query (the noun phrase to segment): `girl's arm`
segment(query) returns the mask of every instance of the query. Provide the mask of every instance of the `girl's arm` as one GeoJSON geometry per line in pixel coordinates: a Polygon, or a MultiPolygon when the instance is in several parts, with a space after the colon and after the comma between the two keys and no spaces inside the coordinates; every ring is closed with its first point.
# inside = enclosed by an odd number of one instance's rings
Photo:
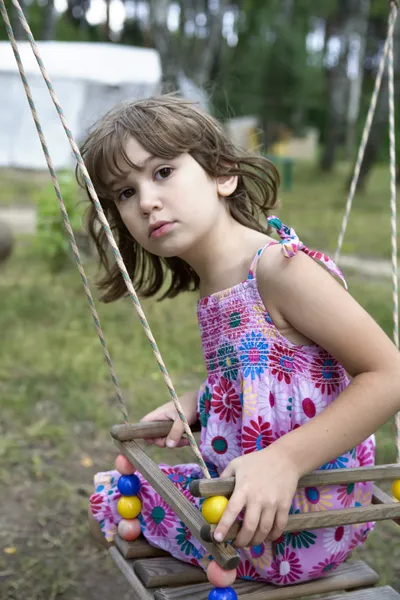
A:
{"type": "Polygon", "coordinates": [[[300,475],[317,468],[352,448],[374,432],[400,409],[400,355],[395,346],[377,324],[330,273],[301,251],[295,258],[286,259],[277,247],[273,247],[274,254],[269,261],[268,251],[259,264],[258,281],[260,294],[266,306],[275,306],[286,321],[294,328],[329,352],[346,370],[352,377],[351,383],[330,406],[312,420],[276,441],[298,466],[300,475]]]}
{"type": "Polygon", "coordinates": [[[229,528],[245,507],[243,523],[235,543],[238,547],[257,546],[267,538],[277,540],[286,525],[289,511],[300,477],[334,459],[364,440],[400,409],[400,363],[399,352],[376,323],[326,270],[301,252],[293,258],[284,258],[278,245],[272,247],[261,257],[257,272],[259,291],[265,305],[273,315],[325,349],[338,360],[353,378],[347,388],[322,412],[309,422],[283,436],[262,450],[235,458],[221,474],[221,478],[235,475],[235,488],[215,532],[217,541],[224,539],[229,528]]]}

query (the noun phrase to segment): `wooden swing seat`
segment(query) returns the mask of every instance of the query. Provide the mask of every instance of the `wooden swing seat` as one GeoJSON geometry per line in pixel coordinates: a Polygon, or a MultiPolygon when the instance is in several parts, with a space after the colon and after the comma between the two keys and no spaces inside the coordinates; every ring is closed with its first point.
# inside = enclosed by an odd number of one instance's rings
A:
{"type": "MultiPolygon", "coordinates": [[[[114,545],[108,552],[134,590],[136,598],[140,600],[206,600],[211,587],[203,570],[173,558],[166,552],[150,546],[142,537],[131,543],[116,536],[114,545]]],[[[237,565],[238,555],[230,544],[217,544],[212,541],[212,531],[202,515],[161,471],[135,440],[167,435],[171,424],[163,422],[113,426],[111,433],[117,447],[166,501],[196,537],[223,567],[230,568],[237,565]]],[[[330,600],[400,600],[400,594],[389,586],[376,587],[380,576],[361,560],[349,560],[321,579],[284,587],[238,579],[233,586],[240,600],[286,600],[312,597],[318,600],[318,594],[341,592],[337,595],[329,596],[330,600]]],[[[391,519],[400,525],[400,504],[375,485],[371,506],[290,516],[285,531],[291,531],[391,519]]],[[[400,464],[331,471],[316,471],[307,475],[299,481],[299,487],[333,484],[338,481],[345,483],[361,481],[381,481],[399,478],[400,464]]],[[[205,497],[220,494],[230,495],[234,482],[229,480],[204,479],[193,482],[190,488],[193,495],[205,497]]],[[[233,529],[232,539],[237,535],[233,529]]]]}
{"type": "MultiPolygon", "coordinates": [[[[207,581],[206,573],[200,568],[178,561],[162,551],[152,547],[140,539],[134,542],[127,542],[117,537],[114,546],[109,551],[112,558],[134,590],[135,597],[139,600],[207,600],[208,593],[213,588],[207,581]]],[[[330,600],[400,600],[400,595],[391,586],[375,587],[379,580],[378,574],[365,563],[358,560],[350,560],[339,566],[332,574],[321,579],[295,585],[284,587],[250,581],[238,580],[233,586],[238,595],[238,600],[286,600],[313,597],[317,600],[320,594],[339,591],[337,595],[329,596],[330,600]]]]}

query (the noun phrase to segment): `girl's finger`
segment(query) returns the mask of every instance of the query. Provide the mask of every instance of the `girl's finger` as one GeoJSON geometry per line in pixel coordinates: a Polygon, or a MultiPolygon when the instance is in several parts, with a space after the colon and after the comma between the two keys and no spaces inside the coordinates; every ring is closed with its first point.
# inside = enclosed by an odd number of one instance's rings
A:
{"type": "Polygon", "coordinates": [[[182,438],[184,432],[184,428],[182,423],[179,417],[175,418],[174,422],[168,435],[166,439],[166,445],[171,448],[176,447],[182,438]]]}
{"type": "Polygon", "coordinates": [[[257,546],[263,543],[268,536],[270,532],[273,527],[275,522],[273,514],[270,509],[264,508],[261,514],[257,530],[253,538],[250,543],[250,546],[257,546]]]}
{"type": "Polygon", "coordinates": [[[282,507],[276,512],[274,522],[268,535],[268,539],[273,540],[277,540],[283,533],[284,529],[287,524],[288,518],[288,510],[282,507]]]}
{"type": "Polygon", "coordinates": [[[262,508],[261,505],[251,503],[246,505],[246,509],[242,525],[238,535],[235,540],[234,546],[240,548],[248,547],[254,537],[259,526],[262,508]]]}
{"type": "Polygon", "coordinates": [[[214,533],[214,539],[219,542],[223,541],[228,531],[231,526],[236,520],[238,516],[244,507],[246,498],[238,491],[234,490],[234,491],[220,520],[214,533]]]}
{"type": "Polygon", "coordinates": [[[226,478],[234,475],[235,471],[235,469],[233,465],[232,467],[233,460],[221,473],[219,476],[221,478],[226,478]]]}
{"type": "Polygon", "coordinates": [[[139,422],[146,422],[158,420],[162,420],[162,415],[158,413],[162,412],[158,410],[158,409],[156,410],[151,412],[142,417],[139,422]]]}

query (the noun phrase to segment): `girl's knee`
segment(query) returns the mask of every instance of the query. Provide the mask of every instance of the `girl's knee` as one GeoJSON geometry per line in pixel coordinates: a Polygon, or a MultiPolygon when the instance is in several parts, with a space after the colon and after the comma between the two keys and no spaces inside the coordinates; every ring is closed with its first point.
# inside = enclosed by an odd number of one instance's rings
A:
{"type": "Polygon", "coordinates": [[[89,531],[92,537],[105,548],[109,548],[113,544],[107,541],[102,532],[99,524],[94,518],[91,509],[90,504],[88,507],[88,513],[89,531]]]}

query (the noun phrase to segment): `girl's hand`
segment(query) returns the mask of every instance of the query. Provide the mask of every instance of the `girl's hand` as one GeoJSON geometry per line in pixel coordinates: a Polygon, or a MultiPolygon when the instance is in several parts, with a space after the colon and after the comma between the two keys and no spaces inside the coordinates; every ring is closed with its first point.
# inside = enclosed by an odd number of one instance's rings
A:
{"type": "MultiPolygon", "coordinates": [[[[162,448],[166,446],[169,447],[181,447],[189,444],[188,440],[182,437],[184,433],[184,429],[180,419],[175,408],[173,401],[171,401],[151,412],[141,419],[142,422],[169,420],[174,422],[168,436],[163,438],[147,439],[147,443],[154,444],[162,448]]],[[[187,392],[179,398],[184,413],[190,426],[197,421],[197,391],[193,392],[187,392]]]]}
{"type": "Polygon", "coordinates": [[[297,486],[300,474],[294,463],[281,447],[272,445],[267,448],[234,459],[222,473],[220,478],[235,476],[235,488],[227,506],[214,534],[216,541],[222,541],[229,529],[243,509],[245,510],[242,526],[234,544],[237,547],[247,547],[260,545],[265,539],[275,540],[280,537],[287,522],[290,508],[297,486]]]}

